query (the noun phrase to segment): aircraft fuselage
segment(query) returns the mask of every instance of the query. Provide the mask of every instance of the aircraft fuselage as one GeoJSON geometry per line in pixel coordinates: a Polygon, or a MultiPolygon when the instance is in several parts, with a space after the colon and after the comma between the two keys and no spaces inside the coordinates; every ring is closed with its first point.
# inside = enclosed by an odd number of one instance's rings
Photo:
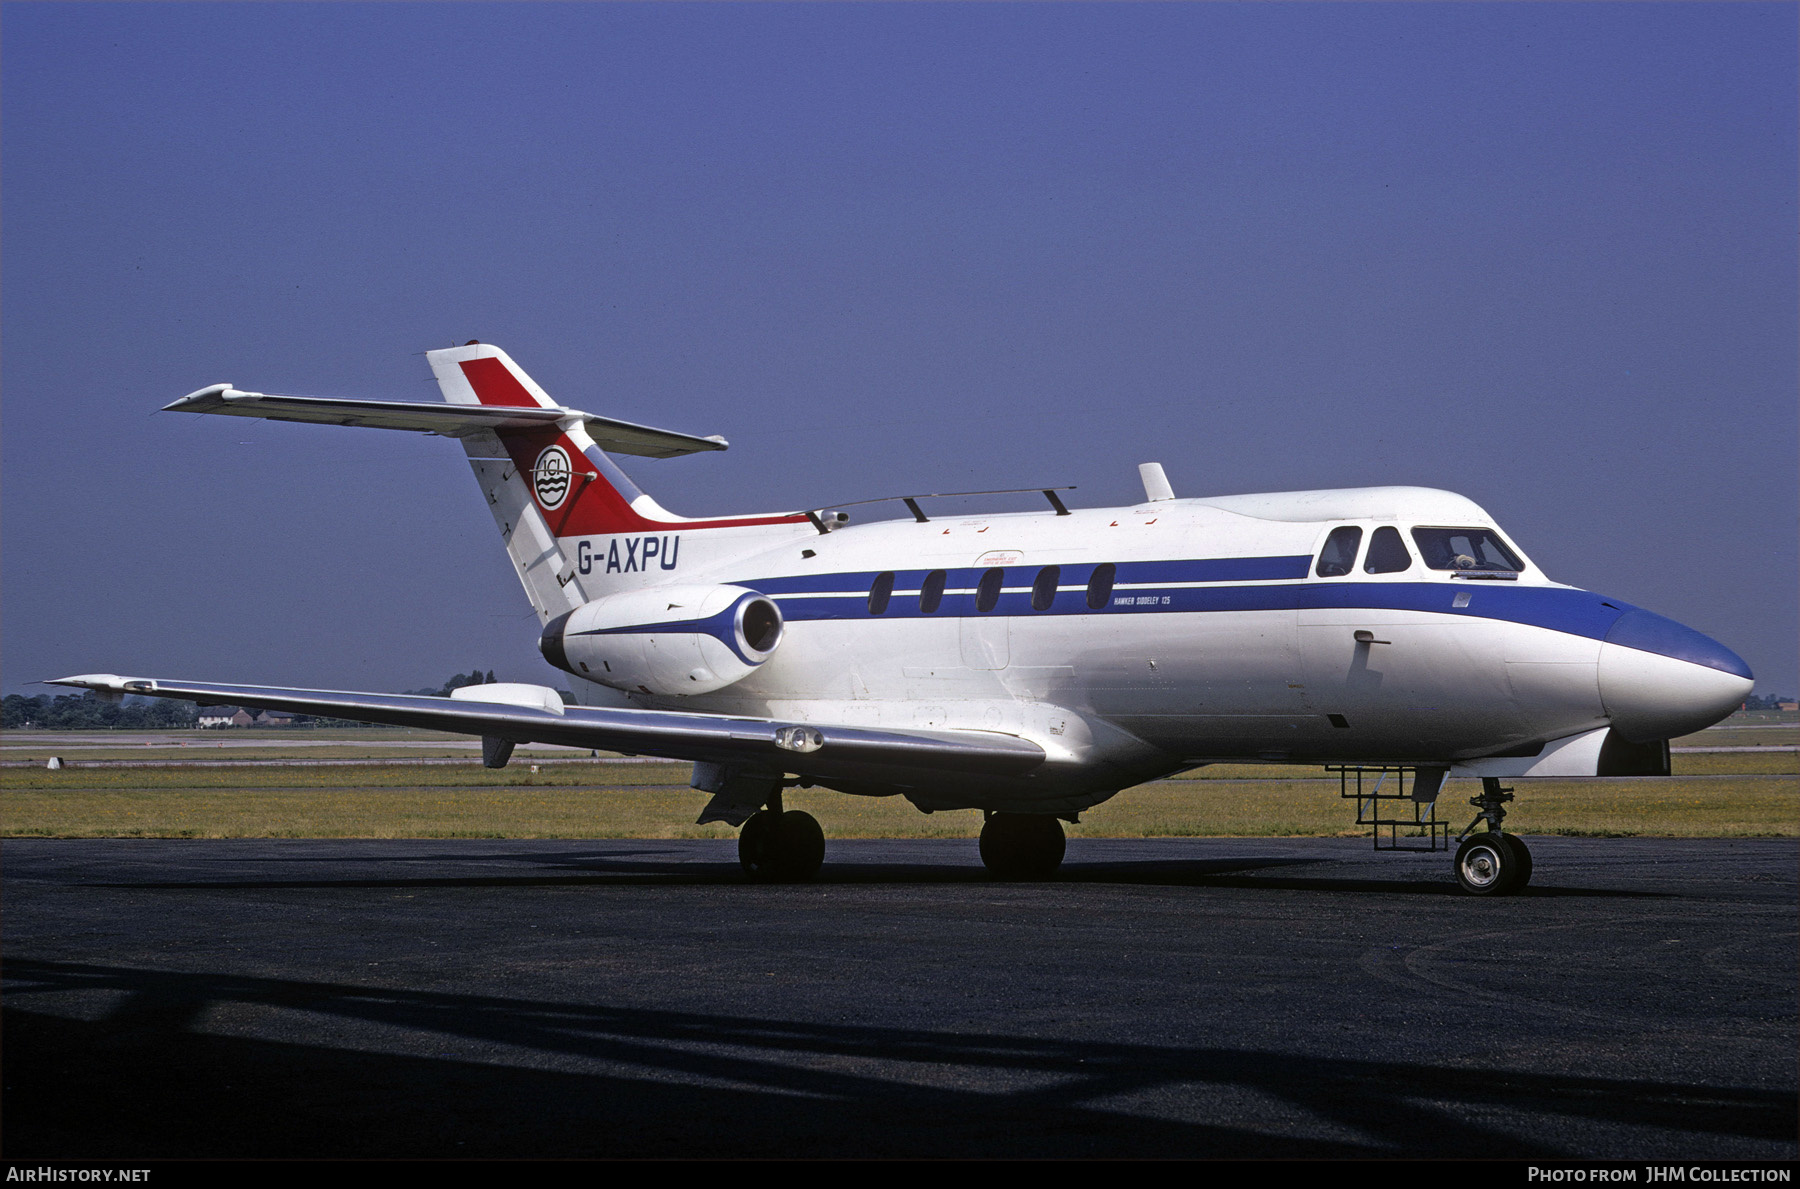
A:
{"type": "MultiPolygon", "coordinates": [[[[610,587],[713,580],[758,591],[778,604],[786,625],[780,647],[766,664],[719,692],[675,699],[636,694],[635,705],[895,728],[993,731],[1030,738],[1051,760],[1033,776],[955,789],[939,775],[930,790],[887,787],[939,805],[1096,800],[1129,783],[1211,761],[1444,765],[1513,753],[1608,726],[1632,741],[1662,739],[1707,725],[1738,704],[1749,684],[1741,661],[1701,636],[1619,601],[1551,581],[1517,551],[1518,571],[1431,568],[1413,529],[1499,529],[1477,505],[1454,494],[1409,487],[1147,502],[1128,508],[889,521],[782,537],[777,546],[708,566],[704,537],[690,547],[673,531],[654,544],[654,566],[599,576],[610,587]],[[1332,533],[1359,538],[1346,573],[1323,573],[1322,554],[1332,533]],[[1374,535],[1385,526],[1406,550],[1371,574],[1374,535]],[[1608,641],[1623,625],[1639,627],[1634,646],[1608,641]],[[1686,632],[1687,656],[1663,647],[1686,632]],[[1646,622],[1665,636],[1644,645],[1646,622]]],[[[595,558],[621,552],[616,539],[600,537],[580,544],[595,558]]]]}

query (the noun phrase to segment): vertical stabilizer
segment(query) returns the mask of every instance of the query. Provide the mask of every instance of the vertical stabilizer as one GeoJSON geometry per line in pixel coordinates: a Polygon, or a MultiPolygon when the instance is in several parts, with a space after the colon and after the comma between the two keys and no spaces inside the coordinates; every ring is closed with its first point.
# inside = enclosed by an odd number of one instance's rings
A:
{"type": "Polygon", "coordinates": [[[810,533],[804,513],[702,520],[674,516],[641,491],[596,442],[579,414],[558,404],[497,347],[475,343],[426,353],[445,399],[453,404],[552,409],[571,413],[549,425],[469,433],[461,437],[472,467],[534,609],[545,622],[611,590],[679,580],[707,561],[757,548],[768,533],[810,533]],[[640,546],[658,551],[657,565],[635,564],[640,546]],[[685,552],[684,574],[674,574],[685,552]]]}
{"type": "Polygon", "coordinates": [[[579,606],[588,599],[572,561],[566,556],[533,496],[518,464],[505,453],[505,447],[494,433],[477,433],[461,439],[475,475],[527,595],[542,623],[579,606]]]}

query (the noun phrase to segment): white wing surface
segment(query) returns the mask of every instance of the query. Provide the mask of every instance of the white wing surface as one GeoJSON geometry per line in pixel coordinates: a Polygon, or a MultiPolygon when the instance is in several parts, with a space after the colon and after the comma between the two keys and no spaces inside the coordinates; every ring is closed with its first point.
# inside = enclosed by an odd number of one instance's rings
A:
{"type": "Polygon", "coordinates": [[[666,711],[552,705],[550,698],[533,705],[476,701],[477,686],[455,698],[235,685],[89,674],[58,679],[46,683],[94,690],[110,697],[136,694],[424,728],[502,739],[515,743],[540,742],[689,761],[749,766],[821,779],[905,781],[909,772],[928,779],[933,773],[1019,775],[1042,765],[1046,753],[1037,744],[1016,736],[984,731],[889,731],[837,725],[666,711]]]}

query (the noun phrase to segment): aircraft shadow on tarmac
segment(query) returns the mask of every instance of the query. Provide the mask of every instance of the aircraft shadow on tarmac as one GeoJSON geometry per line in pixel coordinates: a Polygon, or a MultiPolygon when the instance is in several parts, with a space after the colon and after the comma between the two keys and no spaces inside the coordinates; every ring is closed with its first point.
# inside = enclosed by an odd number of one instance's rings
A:
{"type": "MultiPolygon", "coordinates": [[[[427,862],[441,866],[475,863],[491,868],[496,862],[537,869],[506,874],[316,878],[277,878],[110,882],[92,885],[106,888],[189,890],[348,888],[375,889],[436,888],[515,888],[596,885],[704,886],[757,884],[736,862],[678,858],[670,848],[646,847],[627,850],[476,853],[382,856],[368,860],[380,864],[427,862]]],[[[1052,883],[1071,884],[1220,887],[1397,895],[1462,896],[1450,873],[1448,855],[1428,873],[1396,878],[1342,875],[1278,875],[1265,873],[1341,861],[1330,857],[1240,856],[1211,859],[1152,859],[1092,862],[1066,861],[1052,883]]],[[[993,884],[984,868],[968,863],[900,862],[826,863],[813,882],[820,885],[860,885],[993,884]]],[[[1526,889],[1522,896],[1549,897],[1659,899],[1672,894],[1650,890],[1537,885],[1526,889]]],[[[282,857],[282,866],[297,861],[328,861],[340,866],[356,861],[341,856],[316,860],[282,857]]]]}
{"type": "Polygon", "coordinates": [[[1599,1134],[1639,1152],[1791,1157],[1797,1096],[1777,1091],[1223,1048],[1144,1045],[838,1024],[427,992],[408,989],[16,960],[7,963],[5,1135],[10,1160],[225,1157],[1032,1156],[1412,1156],[1569,1157],[1599,1134]],[[408,1055],[244,1036],[245,1023],[287,1018],[290,1036],[374,1036],[423,1050],[408,1055]],[[32,1010],[37,994],[112,993],[119,1005],[100,1021],[77,1021],[32,1010]],[[238,1020],[238,1036],[196,1030],[206,1017],[238,1020]],[[1539,1137],[1561,1133],[1582,1137],[1563,1145],[1539,1137]]]}

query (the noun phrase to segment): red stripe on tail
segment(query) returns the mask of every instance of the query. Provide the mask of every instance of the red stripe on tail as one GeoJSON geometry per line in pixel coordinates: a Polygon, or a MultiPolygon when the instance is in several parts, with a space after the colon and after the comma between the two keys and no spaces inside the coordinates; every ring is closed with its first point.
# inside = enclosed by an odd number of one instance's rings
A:
{"type": "Polygon", "coordinates": [[[538,401],[498,358],[487,357],[460,362],[460,367],[482,405],[542,407],[538,401]]]}
{"type": "MultiPolygon", "coordinates": [[[[651,520],[638,513],[561,431],[547,427],[542,429],[499,431],[498,438],[527,485],[556,537],[656,531],[741,527],[805,522],[804,514],[670,522],[651,520]],[[547,449],[559,446],[572,469],[564,485],[551,480],[540,487],[535,470],[547,449]],[[546,494],[557,503],[549,507],[546,494]]],[[[459,366],[481,404],[494,406],[544,407],[500,358],[486,357],[459,362],[459,366]]]]}

